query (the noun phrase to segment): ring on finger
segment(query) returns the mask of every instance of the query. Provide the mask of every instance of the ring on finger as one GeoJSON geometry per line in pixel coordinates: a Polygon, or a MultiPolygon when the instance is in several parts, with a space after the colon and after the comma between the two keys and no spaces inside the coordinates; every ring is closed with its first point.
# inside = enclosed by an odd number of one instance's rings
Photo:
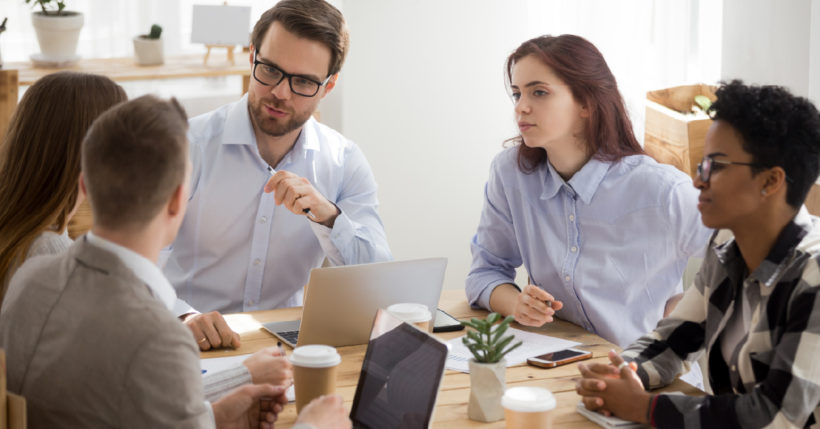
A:
{"type": "Polygon", "coordinates": [[[629,367],[629,363],[627,361],[623,361],[617,366],[618,371],[620,371],[625,367],[629,367]]]}
{"type": "Polygon", "coordinates": [[[198,341],[198,344],[200,344],[206,341],[207,341],[207,337],[204,337],[198,341]]]}

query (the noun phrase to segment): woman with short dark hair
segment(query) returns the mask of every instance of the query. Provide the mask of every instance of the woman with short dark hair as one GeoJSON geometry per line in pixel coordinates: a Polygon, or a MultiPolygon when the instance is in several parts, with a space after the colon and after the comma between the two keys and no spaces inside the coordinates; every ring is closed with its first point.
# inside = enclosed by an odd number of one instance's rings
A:
{"type": "Polygon", "coordinates": [[[706,135],[704,156],[694,183],[700,194],[698,206],[705,226],[732,234],[714,233],[694,286],[688,290],[671,315],[659,323],[656,329],[625,349],[622,357],[610,352],[611,364],[579,365],[583,377],[576,386],[587,408],[660,427],[809,427],[817,424],[816,416],[820,409],[820,365],[816,364],[820,341],[820,227],[817,218],[809,215],[803,203],[820,170],[820,113],[809,101],[777,86],[748,86],[736,80],[719,88],[711,110],[714,121],[706,135]],[[669,384],[691,362],[703,355],[709,363],[708,374],[714,396],[653,395],[643,390],[669,384]]]}

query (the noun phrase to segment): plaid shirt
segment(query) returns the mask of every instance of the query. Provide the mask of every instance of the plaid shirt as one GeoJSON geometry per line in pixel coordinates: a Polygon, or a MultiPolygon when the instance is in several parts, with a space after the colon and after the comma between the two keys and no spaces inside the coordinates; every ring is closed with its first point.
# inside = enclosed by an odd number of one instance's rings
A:
{"type": "Polygon", "coordinates": [[[669,317],[661,321],[653,332],[642,337],[624,351],[623,357],[638,364],[638,373],[645,387],[654,388],[669,384],[693,362],[706,352],[711,385],[717,396],[694,397],[675,394],[659,394],[651,405],[652,423],[658,427],[719,428],[809,427],[820,421],[820,293],[820,219],[811,217],[803,206],[796,217],[780,232],[767,258],[744,280],[745,264],[733,238],[721,239],[724,233],[716,232],[712,237],[706,257],[694,283],[669,317]],[[726,363],[721,352],[721,335],[735,311],[737,298],[748,301],[751,312],[749,332],[744,333],[732,360],[726,363]]]}

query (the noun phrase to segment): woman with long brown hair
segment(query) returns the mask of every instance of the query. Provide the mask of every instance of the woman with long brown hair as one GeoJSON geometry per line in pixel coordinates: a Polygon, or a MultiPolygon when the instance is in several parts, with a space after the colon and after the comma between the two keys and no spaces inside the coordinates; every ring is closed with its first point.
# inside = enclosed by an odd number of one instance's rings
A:
{"type": "Polygon", "coordinates": [[[513,316],[523,325],[540,326],[553,320],[555,314],[620,345],[627,345],[662,319],[667,301],[681,291],[681,277],[689,257],[702,251],[710,231],[701,224],[695,205],[697,195],[688,176],[668,165],[662,165],[645,155],[635,136],[614,77],[597,47],[577,35],[541,36],[522,43],[506,61],[506,75],[514,105],[514,113],[520,132],[513,145],[494,158],[485,192],[485,202],[478,230],[472,242],[473,264],[465,285],[470,304],[513,316]],[[529,276],[529,284],[521,288],[514,284],[515,269],[523,264],[529,276]]]}
{"type": "Polygon", "coordinates": [[[44,77],[35,82],[25,93],[13,116],[0,150],[0,277],[2,284],[0,291],[0,303],[4,296],[8,283],[16,269],[28,258],[42,254],[55,253],[68,248],[71,243],[66,230],[69,221],[83,200],[79,187],[80,163],[80,147],[87,130],[95,119],[108,108],[127,99],[126,92],[117,84],[104,76],[67,72],[59,72],[44,77]]]}

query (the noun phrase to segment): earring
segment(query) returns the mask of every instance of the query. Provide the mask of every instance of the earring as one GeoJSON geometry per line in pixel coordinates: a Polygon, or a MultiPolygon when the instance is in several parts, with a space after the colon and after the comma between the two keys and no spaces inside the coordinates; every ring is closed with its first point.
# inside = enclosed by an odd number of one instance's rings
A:
{"type": "Polygon", "coordinates": [[[761,189],[761,194],[762,196],[766,196],[767,194],[767,192],[764,188],[762,191],[761,189]]]}

